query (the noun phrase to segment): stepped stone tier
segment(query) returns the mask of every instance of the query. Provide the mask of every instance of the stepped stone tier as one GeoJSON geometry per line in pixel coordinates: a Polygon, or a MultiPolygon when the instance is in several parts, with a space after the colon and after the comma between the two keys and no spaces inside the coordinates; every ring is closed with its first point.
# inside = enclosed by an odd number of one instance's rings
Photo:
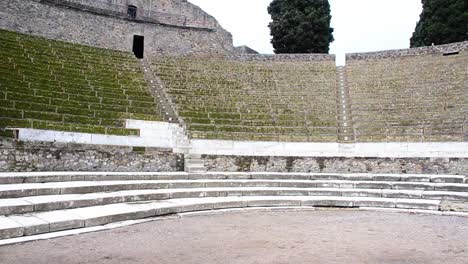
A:
{"type": "Polygon", "coordinates": [[[414,142],[447,141],[467,141],[468,137],[467,116],[468,118],[467,52],[468,42],[445,45],[404,50],[387,51],[358,54],[348,54],[346,70],[349,92],[352,103],[351,107],[354,125],[356,141],[361,142],[410,141],[414,142]]]}
{"type": "Polygon", "coordinates": [[[1,0],[0,5],[0,28],[75,43],[102,48],[124,51],[132,51],[133,43],[135,35],[144,37],[144,50],[149,54],[172,53],[180,54],[191,53],[220,53],[225,54],[235,52],[232,42],[232,35],[222,28],[215,19],[198,7],[184,0],[52,0],[1,0]]]}
{"type": "MultiPolygon", "coordinates": [[[[468,171],[466,129],[466,74],[459,70],[466,66],[466,42],[427,48],[349,55],[350,65],[344,69],[334,67],[334,55],[241,55],[219,56],[208,55],[188,56],[163,55],[138,61],[132,54],[57,41],[1,30],[0,103],[0,171],[96,170],[101,171],[175,171],[180,170],[219,171],[358,172],[464,174],[468,171]],[[403,131],[392,139],[383,133],[379,138],[364,138],[366,129],[363,117],[383,119],[372,127],[390,127],[389,112],[379,116],[372,107],[360,108],[354,100],[375,101],[369,92],[364,98],[359,89],[368,89],[357,71],[378,71],[373,65],[379,61],[387,63],[389,59],[413,61],[423,57],[440,75],[446,89],[444,93],[415,77],[424,86],[416,87],[436,107],[435,94],[444,99],[445,109],[433,108],[433,121],[417,111],[431,107],[425,100],[417,102],[427,108],[414,108],[411,113],[400,107],[394,109],[394,117],[404,123],[409,115],[425,126],[424,136],[403,131]],[[122,152],[128,155],[128,159],[119,157],[122,152]],[[442,67],[432,60],[444,62],[442,67]],[[433,133],[438,126],[444,129],[433,133]]],[[[401,70],[391,75],[402,83],[417,84],[401,70]]],[[[406,94],[397,96],[399,86],[392,90],[393,100],[408,103],[406,94]]],[[[381,95],[381,104],[388,104],[389,97],[381,95]]],[[[374,76],[369,75],[369,80],[379,83],[374,76]]]]}
{"type": "Polygon", "coordinates": [[[39,38],[0,30],[0,127],[9,128],[31,128],[35,129],[68,131],[115,135],[139,135],[139,130],[125,128],[125,119],[161,120],[155,100],[150,93],[137,59],[132,54],[95,48],[39,38]]]}
{"type": "Polygon", "coordinates": [[[2,239],[16,238],[66,230],[104,225],[115,222],[152,217],[184,212],[214,210],[229,208],[260,207],[319,207],[384,208],[421,210],[419,212],[436,212],[440,214],[466,215],[468,198],[468,180],[465,176],[445,175],[351,174],[278,173],[207,173],[201,174],[179,173],[8,173],[0,174],[0,244],[16,241],[2,239]]]}
{"type": "Polygon", "coordinates": [[[333,55],[281,55],[275,56],[253,55],[246,55],[238,57],[176,57],[172,56],[158,57],[153,60],[153,68],[167,90],[180,115],[185,121],[192,137],[196,139],[256,140],[273,141],[304,141],[335,142],[337,138],[336,111],[336,69],[333,55]]]}

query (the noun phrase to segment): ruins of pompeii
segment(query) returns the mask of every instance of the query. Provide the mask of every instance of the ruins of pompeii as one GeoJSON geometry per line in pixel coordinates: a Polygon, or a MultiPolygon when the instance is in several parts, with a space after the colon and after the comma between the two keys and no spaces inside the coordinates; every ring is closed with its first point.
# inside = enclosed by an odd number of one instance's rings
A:
{"type": "Polygon", "coordinates": [[[102,1],[80,0],[1,0],[0,8],[0,241],[23,241],[38,235],[107,225],[113,223],[191,212],[238,208],[388,208],[395,211],[408,211],[437,214],[441,217],[466,216],[468,211],[468,127],[467,42],[409,49],[346,54],[346,66],[336,67],[334,54],[293,54],[261,55],[246,47],[234,47],[231,34],[221,27],[216,19],[198,7],[184,0],[124,0],[102,1]]]}

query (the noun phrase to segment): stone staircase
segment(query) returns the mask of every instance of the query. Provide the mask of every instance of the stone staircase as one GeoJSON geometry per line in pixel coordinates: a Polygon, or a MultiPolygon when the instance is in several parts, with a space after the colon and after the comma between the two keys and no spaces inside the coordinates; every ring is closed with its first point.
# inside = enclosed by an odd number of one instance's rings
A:
{"type": "Polygon", "coordinates": [[[153,73],[147,61],[143,59],[140,60],[141,67],[143,71],[145,79],[150,86],[150,91],[157,102],[157,104],[159,107],[160,116],[162,116],[165,121],[173,123],[179,123],[179,119],[176,111],[174,107],[171,103],[166,92],[165,93],[164,87],[159,80],[153,73]]]}
{"type": "Polygon", "coordinates": [[[351,143],[355,141],[355,137],[354,133],[352,113],[349,92],[347,84],[347,79],[345,67],[338,67],[337,76],[338,80],[337,101],[337,113],[338,135],[338,141],[345,143],[351,143]]]}
{"type": "Polygon", "coordinates": [[[187,154],[186,153],[184,162],[185,172],[192,173],[205,173],[207,170],[204,165],[204,162],[201,156],[202,155],[191,154],[187,154]]]}
{"type": "MultiPolygon", "coordinates": [[[[287,173],[216,173],[212,172],[196,173],[177,172],[173,173],[131,173],[67,172],[45,173],[8,173],[0,174],[0,243],[8,239],[81,228],[99,226],[123,221],[147,218],[186,212],[249,207],[306,207],[388,208],[421,210],[446,214],[445,210],[466,211],[468,200],[468,180],[466,176],[446,175],[345,174],[287,173]]],[[[189,163],[197,164],[195,156],[189,156],[189,163]]],[[[468,216],[462,212],[456,214],[468,216]]]]}
{"type": "Polygon", "coordinates": [[[177,144],[177,148],[173,150],[178,153],[188,153],[190,149],[190,140],[187,132],[187,128],[185,123],[178,113],[177,108],[171,101],[168,95],[164,86],[161,81],[154,73],[151,69],[149,62],[142,58],[140,61],[141,68],[144,73],[144,77],[147,82],[150,86],[150,91],[159,107],[160,116],[166,121],[170,123],[178,124],[179,128],[175,133],[174,137],[176,138],[177,144]]]}

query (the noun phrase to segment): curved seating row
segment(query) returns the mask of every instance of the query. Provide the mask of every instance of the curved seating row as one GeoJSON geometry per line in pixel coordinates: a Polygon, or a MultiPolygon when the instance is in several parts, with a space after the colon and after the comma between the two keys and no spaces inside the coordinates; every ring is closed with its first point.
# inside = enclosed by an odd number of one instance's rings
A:
{"type": "Polygon", "coordinates": [[[466,63],[468,54],[465,49],[456,54],[447,57],[440,53],[425,55],[399,56],[390,58],[368,59],[348,59],[346,69],[349,91],[352,103],[353,120],[355,128],[356,140],[360,142],[410,141],[415,142],[442,141],[464,141],[466,137],[467,96],[468,88],[466,81],[466,63]]]}
{"type": "Polygon", "coordinates": [[[209,173],[201,174],[179,173],[72,173],[8,173],[0,174],[0,239],[10,238],[106,224],[116,222],[184,212],[232,208],[275,206],[350,207],[372,207],[410,209],[441,211],[465,207],[468,202],[468,180],[466,176],[448,175],[406,175],[384,174],[326,174],[304,173],[209,173]]]}
{"type": "Polygon", "coordinates": [[[242,61],[231,58],[175,57],[163,57],[154,58],[153,68],[166,87],[181,116],[185,121],[193,138],[244,140],[291,141],[336,141],[337,136],[336,117],[336,68],[333,61],[242,61]]]}

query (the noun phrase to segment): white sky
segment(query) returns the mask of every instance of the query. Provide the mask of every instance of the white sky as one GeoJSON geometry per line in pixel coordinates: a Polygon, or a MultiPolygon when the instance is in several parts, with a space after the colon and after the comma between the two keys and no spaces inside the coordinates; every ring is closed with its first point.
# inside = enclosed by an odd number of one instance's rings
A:
{"type": "MultiPolygon", "coordinates": [[[[344,64],[344,53],[362,52],[404,48],[409,48],[409,41],[422,9],[421,0],[329,0],[332,11],[332,26],[335,30],[334,34],[335,40],[331,45],[330,53],[337,55],[339,65],[344,64]]],[[[199,6],[218,20],[223,27],[233,34],[235,46],[246,45],[262,53],[268,54],[274,52],[270,42],[271,37],[268,25],[271,19],[267,11],[268,6],[271,0],[188,0],[199,6]]]]}

